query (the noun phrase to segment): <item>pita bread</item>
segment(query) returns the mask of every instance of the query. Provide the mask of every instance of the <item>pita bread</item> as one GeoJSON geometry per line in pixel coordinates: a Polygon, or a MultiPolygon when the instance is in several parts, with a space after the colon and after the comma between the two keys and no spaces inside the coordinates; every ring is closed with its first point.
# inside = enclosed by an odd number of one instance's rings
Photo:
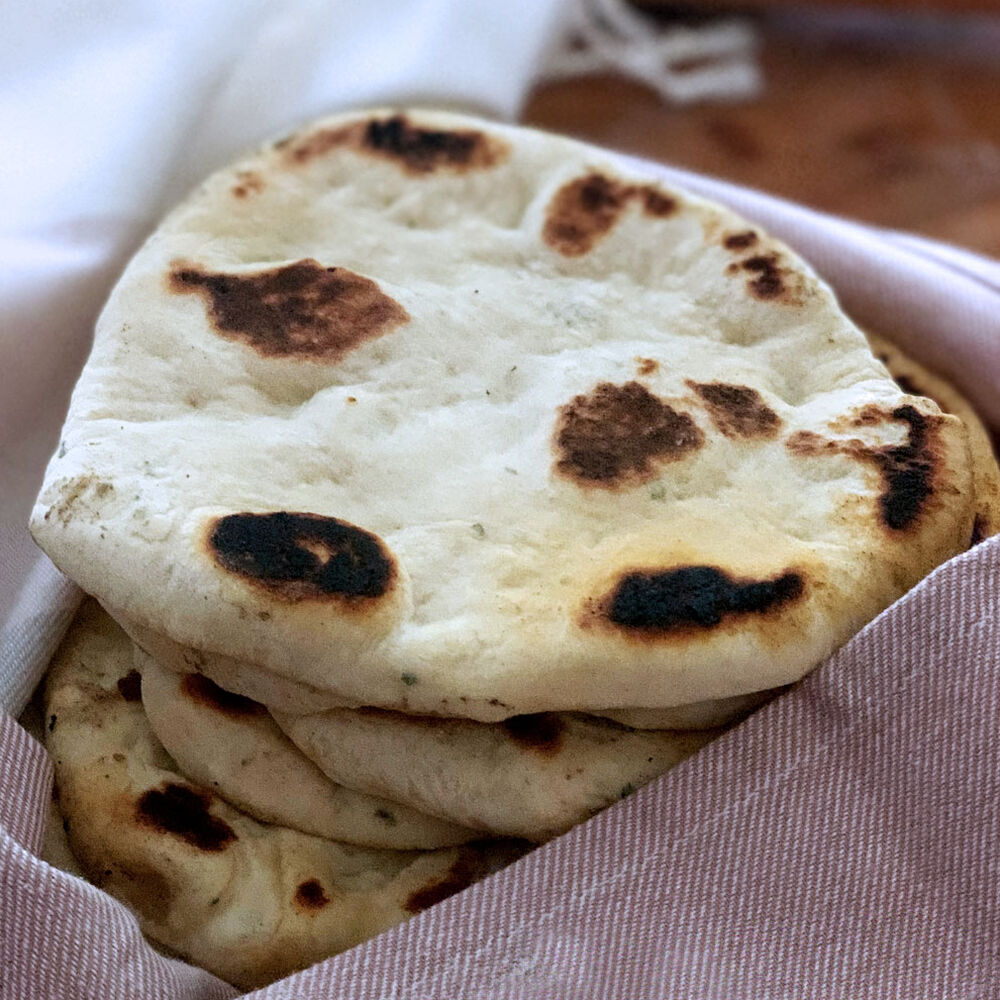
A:
{"type": "Polygon", "coordinates": [[[235,662],[275,683],[327,693],[332,702],[492,720],[539,711],[667,707],[772,688],[795,681],[935,566],[967,545],[973,526],[968,445],[959,418],[899,391],[822,282],[788,248],[719,206],[671,189],[596,148],[541,133],[440,113],[382,111],[329,118],[216,174],[169,216],[131,262],[99,320],[94,346],[31,521],[35,537],[60,568],[130,624],[161,636],[180,661],[195,649],[207,664],[235,662]]]}
{"type": "Polygon", "coordinates": [[[991,435],[968,400],[949,382],[925,368],[889,340],[870,331],[867,335],[872,349],[878,359],[884,363],[898,385],[908,394],[931,398],[943,411],[958,416],[966,427],[971,452],[974,505],[974,522],[969,546],[1000,532],[1000,467],[993,449],[991,435]]]}
{"type": "Polygon", "coordinates": [[[53,661],[46,688],[47,746],[55,762],[59,801],[73,853],[92,881],[131,907],[146,934],[188,959],[245,989],[261,985],[377,934],[513,858],[515,851],[504,847],[408,852],[360,848],[253,821],[209,792],[184,780],[151,732],[142,710],[129,640],[93,602],[86,603],[53,661]]]}
{"type": "Polygon", "coordinates": [[[279,710],[300,714],[307,714],[327,708],[357,708],[362,706],[356,701],[343,698],[333,692],[299,681],[293,681],[224,655],[207,653],[177,644],[163,634],[142,626],[120,609],[108,608],[109,612],[127,633],[137,647],[159,664],[182,676],[189,673],[198,673],[210,679],[224,690],[279,710]]]}
{"type": "Polygon", "coordinates": [[[631,730],[608,720],[580,714],[554,713],[516,717],[495,725],[466,720],[423,717],[372,709],[336,710],[304,716],[276,715],[279,724],[301,750],[335,781],[406,803],[419,810],[498,835],[542,841],[568,829],[674,767],[719,734],[715,731],[684,733],[631,730]]]}
{"type": "Polygon", "coordinates": [[[239,809],[262,822],[275,823],[308,833],[364,846],[403,849],[424,849],[461,844],[480,838],[483,834],[422,814],[395,802],[371,796],[334,784],[291,743],[260,704],[225,691],[200,674],[178,675],[157,665],[153,659],[136,650],[135,664],[142,676],[142,703],[151,729],[186,778],[200,786],[208,788],[239,809]]]}
{"type": "Polygon", "coordinates": [[[645,709],[641,708],[610,710],[593,713],[610,719],[630,728],[658,730],[696,730],[713,729],[727,726],[745,717],[782,692],[784,688],[756,692],[749,694],[658,709],[645,709]]]}
{"type": "MultiPolygon", "coordinates": [[[[933,399],[943,411],[956,414],[967,429],[972,459],[972,475],[975,514],[971,545],[1000,531],[1000,468],[993,450],[990,434],[972,406],[953,385],[922,366],[887,338],[868,331],[866,335],[872,350],[904,392],[933,399]]],[[[659,709],[612,709],[595,713],[631,728],[661,730],[689,730],[718,728],[734,724],[784,690],[777,689],[659,709]]],[[[215,675],[230,689],[266,700],[279,710],[297,714],[308,714],[318,707],[359,707],[339,700],[331,700],[328,694],[319,690],[269,677],[261,671],[247,672],[244,665],[216,657],[212,664],[215,675]]],[[[134,627],[137,639],[169,661],[178,655],[177,650],[164,645],[161,637],[139,627],[134,627]]],[[[186,667],[204,668],[203,658],[189,651],[181,656],[186,667]]]]}
{"type": "MultiPolygon", "coordinates": [[[[954,385],[931,372],[886,338],[868,331],[866,335],[873,351],[903,391],[911,395],[929,397],[943,410],[959,416],[968,434],[972,463],[971,467],[975,515],[969,547],[1000,531],[1000,470],[989,432],[970,403],[954,385]]],[[[662,709],[621,709],[598,713],[633,728],[656,729],[697,729],[727,726],[744,717],[778,694],[779,690],[662,709]]]]}
{"type": "MultiPolygon", "coordinates": [[[[277,711],[298,715],[313,714],[319,709],[364,707],[310,686],[281,679],[227,657],[207,656],[195,650],[178,647],[161,635],[137,625],[119,612],[115,614],[138,647],[160,664],[166,663],[179,677],[193,671],[210,678],[225,690],[268,706],[277,711]]],[[[713,729],[728,725],[744,717],[780,691],[778,690],[704,701],[660,709],[609,709],[592,713],[611,719],[631,728],[673,730],[713,729]]]]}

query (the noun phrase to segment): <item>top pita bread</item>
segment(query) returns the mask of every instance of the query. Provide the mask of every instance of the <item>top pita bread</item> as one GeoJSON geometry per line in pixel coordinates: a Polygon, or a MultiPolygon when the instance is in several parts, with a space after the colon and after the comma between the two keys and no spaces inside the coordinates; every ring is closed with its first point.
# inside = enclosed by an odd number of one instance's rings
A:
{"type": "Polygon", "coordinates": [[[381,111],[328,119],[213,176],[168,218],[135,257],[110,298],[33,517],[34,536],[64,571],[128,620],[176,645],[326,693],[335,702],[492,719],[538,710],[662,707],[774,687],[796,679],[936,565],[967,545],[973,523],[968,448],[960,420],[897,388],[823,283],[787,248],[723,209],[664,187],[598,149],[536,132],[438,113],[381,111]]]}

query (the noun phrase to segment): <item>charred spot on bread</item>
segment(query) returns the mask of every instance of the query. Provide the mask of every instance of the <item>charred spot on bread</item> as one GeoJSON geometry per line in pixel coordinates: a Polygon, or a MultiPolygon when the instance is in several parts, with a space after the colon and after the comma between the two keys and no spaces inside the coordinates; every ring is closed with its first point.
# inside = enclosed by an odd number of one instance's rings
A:
{"type": "Polygon", "coordinates": [[[883,522],[893,531],[900,531],[910,526],[916,519],[934,490],[934,481],[939,462],[936,449],[931,442],[931,421],[913,406],[908,404],[892,410],[892,418],[907,424],[909,429],[906,441],[901,445],[885,447],[874,452],[872,457],[880,469],[885,485],[880,501],[883,522]]]}
{"type": "Polygon", "coordinates": [[[346,148],[390,161],[412,176],[428,175],[441,170],[457,173],[491,168],[504,160],[510,152],[507,145],[498,138],[474,129],[435,129],[415,123],[403,113],[384,117],[375,117],[332,128],[321,129],[282,147],[287,162],[299,166],[339,148],[346,148]]]}
{"type": "Polygon", "coordinates": [[[748,249],[756,244],[759,238],[757,233],[752,230],[740,231],[742,232],[730,233],[723,237],[722,243],[725,248],[734,251],[740,251],[748,249]]]}
{"type": "Polygon", "coordinates": [[[302,882],[297,888],[293,898],[294,904],[301,910],[308,912],[314,912],[322,909],[330,903],[331,899],[318,879],[313,878],[302,882]]]}
{"type": "Polygon", "coordinates": [[[825,438],[813,431],[800,431],[791,435],[784,444],[795,455],[809,457],[821,455],[846,455],[874,467],[880,474],[882,488],[878,501],[879,521],[892,533],[902,533],[915,524],[935,493],[936,483],[942,469],[942,446],[939,439],[940,415],[924,413],[909,403],[887,410],[872,403],[858,409],[849,423],[856,427],[872,426],[885,422],[898,422],[907,426],[907,434],[903,443],[878,447],[867,444],[859,439],[825,438]]]}
{"type": "Polygon", "coordinates": [[[225,339],[241,342],[266,358],[335,362],[362,344],[380,336],[411,319],[401,305],[382,291],[375,281],[344,268],[325,266],[309,258],[273,268],[240,274],[207,270],[197,265],[176,261],[168,274],[168,287],[174,294],[197,294],[204,300],[212,329],[225,339]]]}
{"type": "Polygon", "coordinates": [[[380,538],[369,531],[339,519],[312,513],[276,511],[265,513],[235,513],[217,518],[211,522],[207,534],[207,547],[210,556],[218,566],[267,591],[269,595],[290,602],[312,599],[333,599],[356,606],[369,604],[385,596],[392,588],[397,577],[396,561],[380,538]]]}
{"type": "Polygon", "coordinates": [[[756,275],[748,281],[747,286],[753,295],[760,299],[776,299],[782,297],[786,291],[784,281],[783,270],[778,266],[776,254],[755,256],[743,261],[740,266],[744,270],[756,275]]]}
{"type": "Polygon", "coordinates": [[[678,208],[676,199],[652,185],[628,184],[595,171],[566,183],[554,195],[548,207],[542,235],[545,242],[553,249],[566,256],[574,257],[586,254],[613,228],[628,204],[637,200],[646,215],[656,218],[671,216],[678,208]]]}
{"type": "Polygon", "coordinates": [[[710,630],[729,620],[769,614],[783,609],[805,593],[805,579],[799,571],[790,569],[769,578],[755,579],[736,577],[720,567],[708,565],[686,565],[659,569],[633,569],[622,573],[614,587],[600,599],[589,604],[585,613],[585,621],[600,620],[625,632],[655,637],[694,630],[710,630]]]}
{"type": "Polygon", "coordinates": [[[554,439],[557,472],[581,486],[611,489],[627,483],[641,483],[655,476],[657,463],[675,461],[700,448],[704,441],[704,434],[689,414],[675,409],[638,382],[632,381],[622,385],[602,381],[586,394],[579,395],[560,408],[554,439]]]}
{"type": "Polygon", "coordinates": [[[750,387],[720,382],[699,383],[687,379],[686,384],[699,396],[715,426],[727,437],[748,439],[755,438],[775,438],[781,425],[781,421],[777,414],[766,404],[758,391],[750,387]]]}
{"type": "Polygon", "coordinates": [[[221,852],[238,839],[234,830],[223,820],[209,812],[212,799],[209,794],[185,785],[166,781],[160,788],[147,790],[139,799],[136,805],[136,818],[142,825],[163,833],[174,835],[199,850],[212,853],[221,852]]]}

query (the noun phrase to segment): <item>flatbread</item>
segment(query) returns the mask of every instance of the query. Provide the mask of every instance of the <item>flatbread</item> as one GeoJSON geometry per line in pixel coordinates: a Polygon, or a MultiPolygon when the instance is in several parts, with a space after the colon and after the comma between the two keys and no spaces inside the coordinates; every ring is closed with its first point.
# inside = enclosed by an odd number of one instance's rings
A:
{"type": "Polygon", "coordinates": [[[418,812],[396,802],[364,794],[332,782],[293,745],[259,703],[225,691],[200,674],[179,675],[158,666],[152,658],[136,650],[135,664],[141,675],[142,703],[151,729],[187,779],[216,793],[236,808],[263,822],[275,823],[307,833],[364,846],[403,849],[426,849],[460,844],[481,838],[483,834],[418,812]]]}
{"type": "Polygon", "coordinates": [[[328,694],[333,702],[490,720],[539,711],[669,707],[777,687],[795,681],[935,566],[967,546],[973,525],[968,444],[959,418],[898,390],[824,284],[786,247],[724,209],[672,189],[598,149],[541,133],[439,113],[379,111],[327,119],[216,174],[170,216],[136,255],[110,298],[31,522],[35,537],[62,570],[133,626],[161,636],[177,662],[196,650],[210,676],[217,661],[328,694]]]}
{"type": "MultiPolygon", "coordinates": [[[[224,690],[268,706],[280,712],[295,714],[314,714],[317,710],[365,707],[314,687],[280,678],[227,657],[207,656],[195,650],[178,647],[162,635],[137,625],[119,612],[114,615],[119,619],[135,643],[152,659],[169,665],[171,671],[181,676],[194,672],[213,679],[224,690]]],[[[633,728],[682,730],[718,728],[739,720],[779,692],[767,691],[658,709],[609,709],[593,713],[633,728]]]]}
{"type": "Polygon", "coordinates": [[[868,331],[867,336],[871,347],[877,358],[884,363],[898,385],[909,394],[929,397],[945,412],[952,413],[961,419],[967,430],[971,456],[974,503],[974,520],[970,542],[970,546],[1000,532],[1000,469],[989,432],[971,404],[957,388],[945,379],[931,372],[886,338],[868,331]]]}
{"type": "Polygon", "coordinates": [[[638,708],[611,710],[593,713],[610,719],[630,728],[658,730],[698,730],[711,729],[727,726],[745,717],[772,699],[784,689],[774,689],[726,698],[698,702],[666,708],[638,708]]]}
{"type": "MultiPolygon", "coordinates": [[[[918,363],[903,350],[883,336],[867,331],[866,336],[873,351],[903,391],[911,395],[929,397],[943,410],[959,417],[967,431],[971,455],[972,492],[974,500],[974,522],[969,542],[970,547],[1000,531],[1000,469],[989,432],[971,404],[955,386],[918,363]]],[[[630,727],[652,729],[695,729],[725,726],[741,719],[780,693],[780,689],[725,699],[711,700],[664,709],[621,709],[598,713],[630,727]]]]}
{"type": "Polygon", "coordinates": [[[306,714],[329,708],[356,708],[362,705],[357,700],[345,698],[334,692],[299,681],[289,679],[240,660],[220,654],[205,652],[178,644],[163,634],[138,623],[120,609],[108,607],[108,611],[128,634],[137,647],[161,665],[180,675],[198,673],[210,679],[223,689],[273,708],[298,714],[306,714]]]}
{"type": "Polygon", "coordinates": [[[311,715],[276,715],[277,721],[294,743],[334,781],[409,804],[418,810],[499,835],[542,841],[568,829],[674,767],[719,734],[715,731],[684,733],[631,730],[607,720],[581,714],[553,713],[517,717],[495,725],[468,720],[421,717],[372,709],[330,711],[311,715]]]}
{"type": "MultiPolygon", "coordinates": [[[[955,386],[930,371],[885,337],[868,331],[866,335],[872,350],[905,393],[931,398],[943,411],[955,414],[962,420],[968,434],[971,456],[972,491],[975,511],[970,547],[1000,531],[1000,469],[989,432],[971,404],[955,386]]],[[[666,709],[621,709],[599,713],[630,727],[654,729],[699,729],[728,725],[744,717],[778,694],[781,690],[700,702],[666,709]]]]}
{"type": "Polygon", "coordinates": [[[510,848],[458,848],[423,853],[360,848],[256,822],[180,776],[148,726],[140,703],[129,640],[93,602],[86,602],[51,665],[46,692],[47,746],[55,762],[60,807],[73,853],[91,880],[129,906],[146,934],[199,965],[246,990],[264,984],[363,941],[463,887],[513,856],[510,848]]]}

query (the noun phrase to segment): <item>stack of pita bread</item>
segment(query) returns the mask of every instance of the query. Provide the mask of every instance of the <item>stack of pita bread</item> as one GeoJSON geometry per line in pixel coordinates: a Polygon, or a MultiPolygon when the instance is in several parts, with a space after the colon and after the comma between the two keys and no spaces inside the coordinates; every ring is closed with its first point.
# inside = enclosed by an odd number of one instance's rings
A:
{"type": "Polygon", "coordinates": [[[241,986],[253,986],[357,943],[475,880],[662,774],[814,666],[937,565],[1000,526],[1000,476],[985,432],[961,397],[884,343],[872,350],[823,283],[786,247],[721,207],[665,187],[596,149],[564,139],[445,113],[380,111],[323,120],[215,175],[169,216],[133,259],[108,302],[31,522],[35,538],[60,568],[91,595],[49,672],[46,726],[71,848],[90,878],[132,906],[150,937],[241,986]]]}

